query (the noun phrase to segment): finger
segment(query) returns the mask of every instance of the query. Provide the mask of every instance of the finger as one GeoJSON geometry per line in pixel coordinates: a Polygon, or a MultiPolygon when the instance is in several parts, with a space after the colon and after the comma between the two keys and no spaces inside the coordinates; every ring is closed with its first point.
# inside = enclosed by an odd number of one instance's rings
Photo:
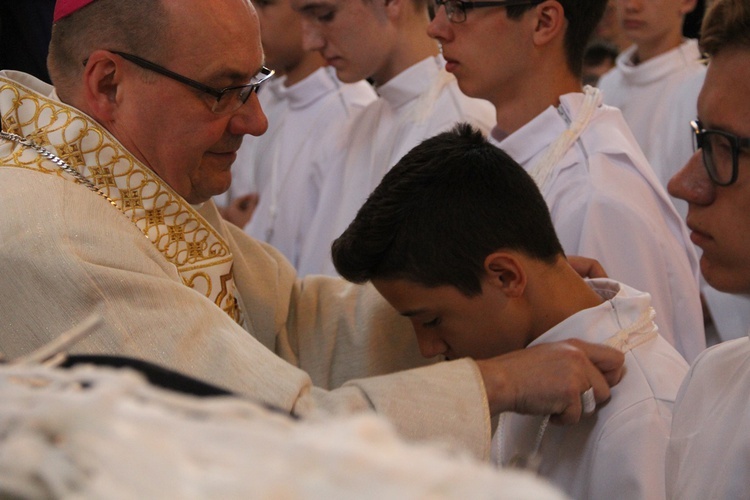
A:
{"type": "Polygon", "coordinates": [[[550,421],[557,424],[567,425],[579,422],[581,418],[590,416],[595,413],[598,404],[605,402],[610,398],[610,391],[609,386],[604,379],[595,368],[591,374],[593,379],[592,385],[589,388],[577,393],[569,398],[569,403],[562,412],[552,415],[550,421]]]}
{"type": "Polygon", "coordinates": [[[582,416],[582,406],[579,392],[570,398],[569,403],[562,412],[551,415],[550,421],[556,424],[563,425],[569,425],[578,423],[582,416]]]}
{"type": "Polygon", "coordinates": [[[587,277],[592,278],[607,278],[608,276],[603,266],[596,260],[592,259],[587,273],[587,277]]]}
{"type": "Polygon", "coordinates": [[[567,342],[585,353],[588,358],[606,380],[609,386],[615,386],[621,379],[623,374],[624,360],[624,354],[619,350],[600,344],[595,344],[586,342],[576,339],[570,339],[567,342]]]}
{"type": "Polygon", "coordinates": [[[606,272],[602,265],[597,260],[580,256],[568,256],[567,260],[571,266],[581,277],[588,278],[604,278],[608,277],[606,272]]]}
{"type": "MultiPolygon", "coordinates": [[[[589,416],[594,413],[597,405],[607,401],[611,396],[609,381],[594,363],[587,357],[586,362],[581,364],[582,370],[571,384],[573,391],[567,395],[567,404],[563,411],[553,416],[550,421],[559,424],[575,424],[583,417],[589,416]]],[[[587,356],[587,349],[595,352],[595,357],[599,346],[576,340],[574,347],[579,348],[587,356]]],[[[616,359],[612,363],[613,369],[619,366],[616,359]]],[[[604,358],[609,359],[609,353],[604,349],[604,358]]]]}

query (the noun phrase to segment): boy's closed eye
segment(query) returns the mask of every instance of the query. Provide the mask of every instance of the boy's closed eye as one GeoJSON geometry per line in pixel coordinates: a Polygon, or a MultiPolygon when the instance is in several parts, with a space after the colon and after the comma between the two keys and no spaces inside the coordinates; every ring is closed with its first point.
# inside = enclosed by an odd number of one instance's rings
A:
{"type": "Polygon", "coordinates": [[[423,326],[428,328],[433,327],[439,326],[441,322],[441,318],[437,317],[429,321],[423,323],[423,326]]]}

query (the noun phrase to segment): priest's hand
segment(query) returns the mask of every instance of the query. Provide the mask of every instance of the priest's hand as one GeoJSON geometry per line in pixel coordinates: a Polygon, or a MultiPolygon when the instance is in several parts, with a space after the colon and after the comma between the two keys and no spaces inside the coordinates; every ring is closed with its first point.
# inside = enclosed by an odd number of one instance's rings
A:
{"type": "Polygon", "coordinates": [[[490,410],[493,415],[506,411],[528,414],[552,415],[552,421],[565,424],[577,423],[583,415],[582,394],[593,387],[596,404],[604,403],[610,396],[610,387],[619,383],[623,373],[624,355],[619,351],[603,345],[589,343],[575,339],[565,341],[544,344],[513,352],[494,358],[477,361],[485,384],[490,410]]]}
{"type": "Polygon", "coordinates": [[[602,265],[595,259],[579,256],[567,256],[568,263],[582,278],[606,278],[608,277],[606,272],[602,265]]]}

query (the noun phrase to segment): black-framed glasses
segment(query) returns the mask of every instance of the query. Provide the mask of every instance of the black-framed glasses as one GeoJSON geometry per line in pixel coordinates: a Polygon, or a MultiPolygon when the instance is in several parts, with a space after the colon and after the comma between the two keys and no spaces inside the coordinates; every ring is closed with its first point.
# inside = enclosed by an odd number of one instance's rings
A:
{"type": "Polygon", "coordinates": [[[508,0],[486,1],[441,0],[432,0],[435,14],[440,6],[444,6],[448,20],[454,23],[460,23],[466,21],[466,11],[471,9],[487,7],[503,7],[527,5],[537,5],[545,0],[508,0]]]}
{"type": "Polygon", "coordinates": [[[111,50],[110,52],[114,53],[140,67],[157,73],[196,89],[215,98],[211,105],[211,109],[214,113],[221,114],[232,113],[241,107],[249,98],[253,91],[257,92],[261,84],[273,76],[274,71],[264,66],[253,78],[251,82],[243,85],[226,87],[221,89],[216,89],[181,75],[140,57],[128,53],[111,50]]]}
{"type": "Polygon", "coordinates": [[[743,148],[750,148],[750,138],[745,138],[720,130],[704,129],[700,120],[696,119],[690,123],[693,132],[695,150],[701,149],[704,164],[709,176],[714,183],[720,186],[728,186],[736,182],[738,175],[739,156],[743,148]]]}

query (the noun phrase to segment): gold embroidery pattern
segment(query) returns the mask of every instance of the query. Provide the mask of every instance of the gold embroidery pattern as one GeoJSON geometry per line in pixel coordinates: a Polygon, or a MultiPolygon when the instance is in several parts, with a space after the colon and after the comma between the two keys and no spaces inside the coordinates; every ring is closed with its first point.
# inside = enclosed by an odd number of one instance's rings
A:
{"type": "Polygon", "coordinates": [[[90,170],[93,182],[100,187],[111,187],[116,185],[114,177],[112,173],[109,168],[105,167],[91,167],[90,170]]]}
{"type": "MultiPolygon", "coordinates": [[[[234,318],[241,318],[234,295],[234,284],[231,278],[232,254],[223,239],[190,205],[149,169],[140,163],[111,136],[94,122],[78,111],[64,104],[50,99],[7,79],[0,78],[0,118],[4,130],[29,138],[56,154],[90,180],[121,209],[152,242],[168,261],[175,265],[183,278],[183,282],[204,294],[234,318]],[[202,285],[194,287],[200,273],[202,285]],[[212,282],[221,282],[221,286],[211,286],[212,282]],[[218,290],[225,294],[219,300],[218,290]]],[[[32,150],[7,141],[0,141],[0,165],[34,170],[68,179],[68,175],[32,150]]]]}
{"type": "Polygon", "coordinates": [[[144,208],[143,203],[141,198],[141,194],[139,189],[127,189],[125,190],[121,190],[121,194],[122,206],[125,209],[131,209],[144,208]]]}
{"type": "Polygon", "coordinates": [[[169,244],[177,242],[185,241],[185,230],[184,225],[180,224],[175,226],[167,225],[168,231],[169,244]]]}

